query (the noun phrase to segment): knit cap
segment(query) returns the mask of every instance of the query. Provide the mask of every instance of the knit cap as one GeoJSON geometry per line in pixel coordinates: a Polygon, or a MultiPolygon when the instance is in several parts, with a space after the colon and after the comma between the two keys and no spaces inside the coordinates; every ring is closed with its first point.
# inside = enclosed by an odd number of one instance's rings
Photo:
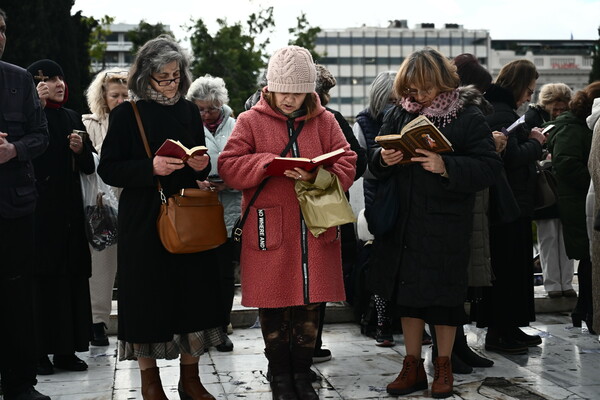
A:
{"type": "Polygon", "coordinates": [[[316,84],[316,93],[326,93],[337,84],[336,79],[326,67],[320,64],[316,64],[317,77],[316,84]]]}
{"type": "Polygon", "coordinates": [[[27,67],[28,72],[33,76],[37,76],[40,70],[44,76],[51,78],[55,76],[59,76],[64,78],[64,73],[60,65],[52,60],[46,59],[36,61],[27,67]]]}
{"type": "Polygon", "coordinates": [[[315,91],[316,69],[311,54],[307,49],[297,46],[287,46],[276,51],[269,61],[267,73],[267,84],[269,92],[290,93],[311,93],[315,91]]]}

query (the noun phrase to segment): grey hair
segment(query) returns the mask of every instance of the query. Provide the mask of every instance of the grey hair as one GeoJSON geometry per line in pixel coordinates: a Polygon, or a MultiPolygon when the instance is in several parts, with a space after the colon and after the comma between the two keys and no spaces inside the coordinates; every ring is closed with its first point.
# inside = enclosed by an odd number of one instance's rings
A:
{"type": "Polygon", "coordinates": [[[5,11],[2,9],[0,9],[0,18],[3,18],[6,23],[7,17],[5,11]]]}
{"type": "Polygon", "coordinates": [[[371,116],[375,118],[384,110],[389,101],[392,94],[394,80],[397,72],[391,71],[385,71],[378,74],[372,83],[370,87],[368,111],[371,116]]]}
{"type": "Polygon", "coordinates": [[[190,63],[188,56],[181,47],[170,35],[162,34],[156,38],[148,41],[138,50],[135,60],[130,70],[129,75],[128,88],[138,97],[142,99],[149,100],[148,96],[146,92],[150,84],[151,75],[161,71],[164,66],[174,61],[178,63],[181,78],[178,87],[178,91],[181,96],[185,96],[191,84],[191,74],[189,68],[190,63]]]}
{"type": "Polygon", "coordinates": [[[193,81],[187,93],[186,98],[191,101],[196,101],[196,100],[209,102],[215,106],[220,107],[229,102],[228,92],[224,80],[219,77],[214,77],[208,74],[204,75],[206,76],[200,77],[193,81]]]}
{"type": "Polygon", "coordinates": [[[547,105],[560,101],[564,102],[568,104],[571,100],[572,94],[570,87],[563,83],[549,83],[542,86],[539,93],[538,98],[537,104],[544,107],[547,105]]]}

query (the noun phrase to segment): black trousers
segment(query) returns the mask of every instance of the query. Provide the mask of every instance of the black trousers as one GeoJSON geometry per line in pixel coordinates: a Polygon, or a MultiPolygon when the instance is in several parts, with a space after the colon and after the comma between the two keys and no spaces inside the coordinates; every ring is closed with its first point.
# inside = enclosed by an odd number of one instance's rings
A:
{"type": "Polygon", "coordinates": [[[35,339],[33,291],[33,282],[32,278],[34,247],[34,219],[33,215],[11,219],[0,217],[0,318],[1,322],[0,335],[0,372],[2,389],[5,395],[12,396],[21,392],[37,383],[36,376],[37,350],[35,346],[35,339]]]}

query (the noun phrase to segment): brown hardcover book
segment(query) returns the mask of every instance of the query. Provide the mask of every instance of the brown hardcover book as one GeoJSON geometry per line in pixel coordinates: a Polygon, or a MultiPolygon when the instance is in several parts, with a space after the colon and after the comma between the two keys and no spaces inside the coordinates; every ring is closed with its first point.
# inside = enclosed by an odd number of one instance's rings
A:
{"type": "Polygon", "coordinates": [[[422,154],[416,152],[415,149],[423,149],[438,153],[451,152],[453,151],[451,143],[426,116],[421,115],[405,125],[399,134],[378,136],[374,139],[379,145],[385,149],[395,149],[403,151],[403,158],[400,164],[407,164],[413,162],[410,158],[422,156],[422,154]]]}
{"type": "Polygon", "coordinates": [[[272,176],[283,176],[284,171],[288,170],[292,170],[297,167],[301,168],[307,171],[311,171],[320,165],[332,165],[347,151],[343,148],[341,148],[311,159],[306,158],[284,157],[276,157],[272,162],[267,165],[266,174],[272,176]]]}
{"type": "Polygon", "coordinates": [[[157,151],[155,155],[162,156],[178,158],[185,161],[189,158],[196,155],[201,155],[205,154],[209,149],[205,146],[196,146],[189,149],[179,142],[171,139],[167,139],[161,146],[157,151]]]}

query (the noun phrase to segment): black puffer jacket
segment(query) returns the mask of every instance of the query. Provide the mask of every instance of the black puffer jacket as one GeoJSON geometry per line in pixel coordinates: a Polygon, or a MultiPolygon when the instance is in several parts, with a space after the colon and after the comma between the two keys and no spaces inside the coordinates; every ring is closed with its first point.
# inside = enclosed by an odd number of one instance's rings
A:
{"type": "MultiPolygon", "coordinates": [[[[375,117],[370,114],[367,108],[358,113],[355,120],[359,125],[368,148],[373,146],[375,137],[379,134],[379,131],[383,123],[383,119],[385,112],[391,108],[391,106],[384,108],[384,110],[375,117]]],[[[372,203],[377,189],[378,181],[371,178],[372,174],[365,174],[363,181],[363,189],[365,204],[365,209],[369,209],[372,203]]]]}
{"type": "MultiPolygon", "coordinates": [[[[533,217],[534,209],[533,203],[534,197],[536,172],[535,163],[542,156],[542,146],[536,139],[529,139],[529,129],[523,127],[510,135],[503,156],[504,166],[510,186],[521,210],[521,217],[533,217]]],[[[517,107],[511,92],[496,85],[491,85],[485,95],[486,99],[494,106],[494,113],[485,117],[491,129],[499,131],[508,127],[520,117],[515,111],[517,107]]]]}
{"type": "MultiPolygon", "coordinates": [[[[380,148],[375,144],[370,150],[369,170],[381,181],[389,178],[399,180],[400,215],[392,232],[376,237],[371,255],[369,282],[375,292],[388,299],[394,299],[398,304],[411,307],[454,306],[464,303],[467,291],[467,268],[470,252],[469,240],[472,230],[475,193],[493,184],[502,168],[502,163],[496,152],[491,132],[479,107],[483,99],[479,93],[468,89],[461,89],[463,106],[454,120],[440,129],[453,145],[454,152],[442,155],[449,178],[426,171],[417,163],[401,166],[384,167],[381,163],[380,148]]],[[[408,113],[397,106],[386,114],[380,134],[397,133],[408,113]]]]}

